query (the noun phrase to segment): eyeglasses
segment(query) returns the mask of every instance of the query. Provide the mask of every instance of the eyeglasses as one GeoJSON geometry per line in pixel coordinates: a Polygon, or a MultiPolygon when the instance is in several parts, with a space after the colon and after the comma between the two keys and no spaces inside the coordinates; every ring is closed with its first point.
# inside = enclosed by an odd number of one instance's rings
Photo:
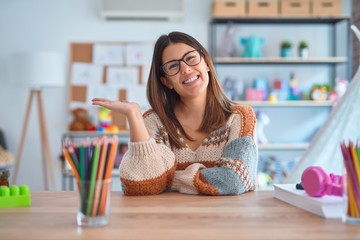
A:
{"type": "Polygon", "coordinates": [[[201,59],[201,55],[199,50],[194,50],[189,52],[188,52],[180,59],[176,60],[172,60],[166,63],[161,66],[162,71],[168,76],[173,76],[177,74],[180,70],[180,61],[182,61],[188,65],[189,66],[194,66],[200,63],[201,59]]]}

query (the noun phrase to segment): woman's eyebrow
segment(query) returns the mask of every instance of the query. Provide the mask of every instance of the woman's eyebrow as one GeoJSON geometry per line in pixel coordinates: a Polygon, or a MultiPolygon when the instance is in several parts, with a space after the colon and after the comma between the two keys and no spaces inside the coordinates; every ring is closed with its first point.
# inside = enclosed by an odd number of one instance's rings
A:
{"type": "Polygon", "coordinates": [[[191,50],[190,50],[184,53],[181,58],[175,59],[170,60],[165,62],[164,64],[174,61],[178,61],[183,59],[185,55],[189,53],[190,52],[195,51],[195,49],[191,50]]]}

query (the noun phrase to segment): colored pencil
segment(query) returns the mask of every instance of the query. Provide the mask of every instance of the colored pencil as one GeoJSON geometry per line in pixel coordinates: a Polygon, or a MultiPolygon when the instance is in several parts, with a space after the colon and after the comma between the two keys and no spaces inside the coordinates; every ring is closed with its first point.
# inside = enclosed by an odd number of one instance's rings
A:
{"type": "Polygon", "coordinates": [[[343,156],[347,179],[347,184],[346,188],[347,192],[348,204],[347,214],[351,217],[360,217],[360,188],[359,190],[360,183],[360,167],[358,155],[359,149],[358,144],[354,145],[352,141],[350,141],[347,147],[345,143],[341,143],[340,145],[343,156]]]}
{"type": "Polygon", "coordinates": [[[66,148],[63,148],[63,152],[65,160],[67,161],[70,166],[73,173],[76,179],[79,180],[80,178],[77,168],[75,165],[75,164],[68,151],[66,148]]]}
{"type": "Polygon", "coordinates": [[[93,200],[94,190],[96,179],[97,170],[98,166],[99,155],[100,147],[99,142],[94,143],[95,146],[92,159],[91,173],[89,185],[89,192],[87,204],[86,214],[89,216],[91,215],[92,206],[93,200]]]}
{"type": "Polygon", "coordinates": [[[105,174],[104,179],[106,182],[106,183],[102,192],[102,196],[101,196],[99,212],[100,214],[104,214],[104,213],[106,209],[106,202],[108,201],[107,196],[108,198],[108,191],[110,191],[110,181],[114,164],[116,154],[118,146],[118,138],[114,136],[112,140],[112,143],[110,149],[109,155],[107,161],[106,171],[105,174]]]}
{"type": "Polygon", "coordinates": [[[111,138],[104,136],[99,139],[93,139],[91,142],[88,138],[75,146],[71,140],[64,141],[62,148],[65,160],[70,166],[75,178],[76,178],[81,200],[81,212],[86,215],[93,216],[104,214],[105,211],[107,198],[110,190],[111,177],[118,145],[118,137],[116,136],[111,138]]]}
{"type": "Polygon", "coordinates": [[[93,207],[92,212],[92,214],[93,216],[97,214],[98,208],[100,201],[100,195],[102,187],[103,177],[105,162],[107,161],[106,157],[107,153],[107,146],[108,146],[107,142],[108,142],[107,138],[102,138],[101,140],[100,155],[97,172],[96,182],[97,182],[95,190],[93,207]]]}

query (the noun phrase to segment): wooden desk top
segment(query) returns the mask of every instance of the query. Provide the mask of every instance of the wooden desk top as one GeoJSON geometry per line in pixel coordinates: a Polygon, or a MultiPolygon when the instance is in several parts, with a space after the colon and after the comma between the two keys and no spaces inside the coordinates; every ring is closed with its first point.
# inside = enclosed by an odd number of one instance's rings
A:
{"type": "Polygon", "coordinates": [[[119,192],[112,192],[111,199],[111,207],[110,224],[104,227],[94,228],[81,228],[76,226],[76,216],[78,200],[77,192],[32,192],[32,206],[6,209],[0,209],[0,239],[104,239],[160,239],[204,239],[208,240],[237,239],[287,239],[360,239],[360,226],[349,225],[342,223],[340,219],[325,219],[275,199],[272,191],[248,193],[240,196],[222,196],[218,197],[185,195],[176,193],[165,193],[157,196],[135,197],[124,196],[119,192]]]}

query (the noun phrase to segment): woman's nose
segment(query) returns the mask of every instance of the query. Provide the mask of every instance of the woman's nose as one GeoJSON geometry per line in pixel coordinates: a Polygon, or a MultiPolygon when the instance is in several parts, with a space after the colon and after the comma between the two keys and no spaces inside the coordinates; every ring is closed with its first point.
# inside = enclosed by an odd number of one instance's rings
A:
{"type": "Polygon", "coordinates": [[[191,67],[192,66],[187,65],[184,61],[180,61],[180,69],[181,73],[185,73],[188,72],[191,67]]]}

